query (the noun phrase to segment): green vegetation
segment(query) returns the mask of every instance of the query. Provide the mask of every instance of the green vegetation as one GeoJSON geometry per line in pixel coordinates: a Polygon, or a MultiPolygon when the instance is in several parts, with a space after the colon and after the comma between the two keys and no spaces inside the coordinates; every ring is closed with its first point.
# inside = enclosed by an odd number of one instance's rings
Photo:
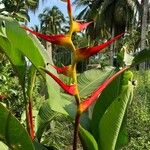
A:
{"type": "Polygon", "coordinates": [[[3,4],[4,8],[0,8],[0,111],[0,147],[4,149],[21,150],[67,150],[71,149],[75,150],[79,149],[88,150],[150,150],[150,129],[149,125],[150,121],[150,63],[150,41],[148,28],[149,24],[149,2],[144,0],[140,3],[138,0],[132,1],[116,0],[108,1],[101,1],[97,0],[91,3],[89,0],[85,1],[75,0],[74,3],[77,7],[81,5],[84,6],[82,10],[76,18],[73,14],[72,4],[70,0],[64,1],[68,12],[68,18],[66,19],[58,7],[47,8],[39,15],[40,25],[31,29],[24,25],[30,19],[28,15],[28,10],[37,11],[39,0],[8,0],[10,1],[1,0],[0,5],[3,4]]]}

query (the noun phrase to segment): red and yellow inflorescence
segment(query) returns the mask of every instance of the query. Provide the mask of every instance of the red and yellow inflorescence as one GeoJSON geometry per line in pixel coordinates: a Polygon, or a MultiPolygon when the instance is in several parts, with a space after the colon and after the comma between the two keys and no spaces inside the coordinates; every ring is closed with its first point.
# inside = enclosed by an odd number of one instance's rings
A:
{"type": "Polygon", "coordinates": [[[71,49],[73,53],[72,64],[68,66],[57,67],[52,65],[51,67],[55,68],[59,74],[63,74],[67,76],[72,79],[72,81],[71,85],[66,84],[53,74],[51,72],[44,68],[40,67],[40,69],[54,79],[65,92],[76,97],[77,105],[79,112],[82,113],[85,111],[96,101],[98,97],[101,93],[111,81],[115,79],[116,77],[127,69],[127,67],[124,68],[119,71],[109,78],[96,89],[93,92],[88,98],[81,102],[80,103],[80,98],[77,85],[77,79],[76,81],[77,76],[76,71],[76,63],[81,60],[88,59],[89,57],[94,55],[101,51],[112,43],[119,39],[125,33],[122,33],[107,41],[97,46],[80,48],[75,48],[75,47],[72,41],[72,33],[77,32],[79,32],[85,29],[91,24],[93,23],[93,21],[89,22],[85,22],[78,20],[74,20],[73,17],[72,12],[72,8],[70,0],[65,0],[64,2],[68,3],[67,4],[68,13],[70,21],[70,28],[68,32],[69,33],[58,35],[47,35],[37,32],[34,31],[26,27],[23,27],[25,30],[35,35],[40,38],[45,40],[53,44],[55,44],[65,46],[71,49]]]}

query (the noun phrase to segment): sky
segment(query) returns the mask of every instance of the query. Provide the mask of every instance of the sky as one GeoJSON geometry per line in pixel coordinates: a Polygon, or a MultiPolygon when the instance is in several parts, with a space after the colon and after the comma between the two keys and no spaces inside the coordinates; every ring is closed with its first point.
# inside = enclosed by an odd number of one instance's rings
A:
{"type": "MultiPolygon", "coordinates": [[[[42,0],[40,0],[39,8],[37,9],[35,13],[34,13],[30,11],[29,10],[30,22],[28,23],[28,27],[29,25],[30,27],[36,25],[40,24],[39,23],[38,15],[43,12],[43,11],[46,7],[51,8],[54,6],[56,6],[63,12],[66,17],[67,15],[67,3],[64,2],[60,0],[45,0],[45,2],[42,2],[42,0]]],[[[74,12],[74,9],[73,10],[74,12]]]]}

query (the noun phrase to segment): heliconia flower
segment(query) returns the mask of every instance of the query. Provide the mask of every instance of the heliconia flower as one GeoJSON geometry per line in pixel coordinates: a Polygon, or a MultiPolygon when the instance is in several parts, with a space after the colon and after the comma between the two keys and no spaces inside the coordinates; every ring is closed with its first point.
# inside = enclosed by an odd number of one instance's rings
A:
{"type": "Polygon", "coordinates": [[[105,81],[91,94],[88,98],[81,102],[79,107],[80,113],[82,113],[88,109],[97,99],[101,93],[114,79],[130,67],[124,67],[124,68],[120,70],[105,81]]]}
{"type": "Polygon", "coordinates": [[[77,20],[79,21],[73,21],[73,26],[72,31],[75,32],[79,32],[87,28],[89,24],[90,25],[93,21],[89,22],[85,22],[85,24],[83,21],[77,20]]]}
{"type": "Polygon", "coordinates": [[[76,88],[76,84],[70,85],[68,85],[63,82],[53,74],[49,71],[44,68],[40,67],[38,67],[42,70],[54,79],[57,83],[58,84],[59,84],[62,89],[66,92],[71,95],[76,95],[77,93],[76,88]]]}
{"type": "Polygon", "coordinates": [[[72,74],[72,69],[71,65],[67,66],[59,67],[52,65],[51,66],[56,69],[59,74],[63,74],[69,77],[73,77],[72,76],[73,72],[72,74]]]}
{"type": "Polygon", "coordinates": [[[100,45],[92,47],[81,48],[76,50],[76,60],[78,61],[86,59],[101,51],[112,43],[116,40],[120,38],[124,33],[119,34],[118,36],[116,36],[113,38],[104,43],[103,43],[100,45]]]}
{"type": "Polygon", "coordinates": [[[71,44],[69,43],[73,43],[71,41],[71,37],[68,35],[62,35],[64,34],[58,35],[46,35],[32,30],[26,27],[21,27],[24,29],[30,32],[38,37],[43,39],[49,42],[54,44],[66,46],[71,44]]]}

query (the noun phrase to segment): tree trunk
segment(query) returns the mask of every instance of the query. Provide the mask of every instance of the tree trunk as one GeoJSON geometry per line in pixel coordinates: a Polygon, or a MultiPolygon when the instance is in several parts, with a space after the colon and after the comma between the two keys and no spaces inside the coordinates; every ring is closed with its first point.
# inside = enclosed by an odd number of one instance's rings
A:
{"type": "MultiPolygon", "coordinates": [[[[142,22],[141,27],[141,50],[145,49],[146,47],[146,37],[147,33],[148,21],[147,23],[148,15],[148,0],[143,0],[143,5],[142,3],[143,7],[142,21],[141,24],[142,22]]],[[[145,64],[147,63],[142,63],[141,66],[142,69],[145,69],[145,64]]]]}
{"type": "MultiPolygon", "coordinates": [[[[114,56],[114,52],[115,54],[114,49],[114,44],[113,42],[110,46],[110,65],[113,66],[114,56]]],[[[112,27],[111,32],[112,39],[114,37],[115,33],[115,28],[113,23],[112,27]]]]}
{"type": "Polygon", "coordinates": [[[48,53],[50,60],[52,60],[52,44],[50,42],[46,42],[46,49],[48,53]]]}

